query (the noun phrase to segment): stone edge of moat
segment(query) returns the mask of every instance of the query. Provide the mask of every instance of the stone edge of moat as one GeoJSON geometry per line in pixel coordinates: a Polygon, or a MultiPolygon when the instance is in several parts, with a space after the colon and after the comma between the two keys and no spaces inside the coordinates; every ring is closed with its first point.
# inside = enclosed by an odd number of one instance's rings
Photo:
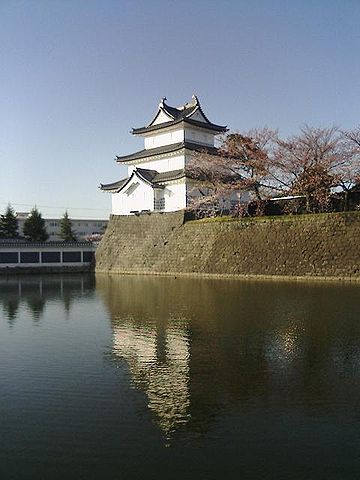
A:
{"type": "Polygon", "coordinates": [[[95,270],[96,275],[112,276],[110,275],[121,276],[142,276],[175,277],[173,278],[181,277],[219,279],[249,280],[270,281],[319,282],[333,282],[356,283],[360,283],[360,276],[339,276],[335,277],[329,276],[304,276],[266,275],[244,274],[228,274],[193,272],[160,272],[138,271],[119,271],[95,270]]]}

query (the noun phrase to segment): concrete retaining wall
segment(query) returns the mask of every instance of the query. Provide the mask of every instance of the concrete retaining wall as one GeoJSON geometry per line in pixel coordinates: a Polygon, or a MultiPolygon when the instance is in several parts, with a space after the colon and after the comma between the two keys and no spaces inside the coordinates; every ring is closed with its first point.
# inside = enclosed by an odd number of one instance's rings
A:
{"type": "Polygon", "coordinates": [[[94,268],[94,256],[96,245],[91,243],[85,242],[68,243],[62,242],[40,242],[6,241],[0,241],[0,274],[17,273],[37,272],[37,273],[70,271],[68,272],[89,271],[94,268]]]}
{"type": "Polygon", "coordinates": [[[112,217],[105,235],[96,253],[96,271],[106,273],[189,274],[296,277],[360,279],[360,214],[356,212],[321,215],[308,215],[288,217],[247,219],[221,222],[205,221],[193,221],[184,223],[184,212],[135,216],[112,217]]]}

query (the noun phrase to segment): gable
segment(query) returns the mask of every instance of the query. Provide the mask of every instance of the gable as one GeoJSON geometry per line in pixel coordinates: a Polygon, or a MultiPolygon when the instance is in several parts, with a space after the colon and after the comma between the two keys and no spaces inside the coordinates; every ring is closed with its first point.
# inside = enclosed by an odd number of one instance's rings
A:
{"type": "Polygon", "coordinates": [[[173,118],[165,113],[162,109],[160,109],[154,120],[149,124],[149,126],[163,123],[174,120],[173,119],[173,118]]]}
{"type": "Polygon", "coordinates": [[[188,117],[189,119],[205,123],[208,123],[208,121],[204,116],[200,110],[196,110],[193,114],[188,117]]]}
{"type": "Polygon", "coordinates": [[[159,105],[158,110],[154,118],[147,126],[138,128],[133,128],[131,132],[135,135],[145,135],[151,132],[176,125],[182,122],[194,123],[195,125],[206,128],[213,131],[219,132],[223,132],[227,131],[227,127],[218,125],[211,123],[202,110],[197,97],[193,95],[192,101],[178,107],[174,107],[170,106],[165,103],[166,98],[164,96],[159,105]]]}
{"type": "Polygon", "coordinates": [[[135,170],[134,170],[131,175],[127,180],[116,193],[120,193],[125,194],[129,196],[133,194],[135,191],[139,190],[148,189],[152,189],[152,187],[151,183],[144,178],[135,170]]]}

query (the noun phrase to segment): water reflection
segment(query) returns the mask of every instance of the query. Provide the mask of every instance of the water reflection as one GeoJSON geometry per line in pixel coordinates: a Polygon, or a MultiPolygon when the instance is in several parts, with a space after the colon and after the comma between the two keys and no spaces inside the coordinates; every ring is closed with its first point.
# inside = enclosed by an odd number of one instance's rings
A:
{"type": "Polygon", "coordinates": [[[0,307],[10,326],[14,325],[20,308],[24,307],[27,311],[31,312],[34,321],[37,322],[42,318],[47,303],[53,301],[57,301],[62,303],[66,313],[69,314],[72,303],[78,296],[90,296],[94,295],[94,277],[87,275],[82,275],[50,275],[42,276],[38,275],[18,276],[0,276],[0,307]]]}
{"type": "Polygon", "coordinates": [[[126,479],[165,477],[173,479],[195,478],[304,479],[352,480],[358,478],[360,469],[358,433],[360,428],[360,324],[359,319],[360,285],[246,282],[242,281],[145,277],[96,277],[96,289],[92,276],[44,276],[0,278],[0,312],[5,319],[0,324],[0,408],[1,416],[0,461],[2,478],[101,479],[118,478],[120,471],[126,479]]]}
{"type": "Polygon", "coordinates": [[[170,311],[168,307],[162,300],[164,293],[156,288],[147,287],[133,290],[135,279],[126,279],[125,283],[116,277],[112,278],[98,277],[96,290],[100,291],[111,313],[113,333],[113,353],[117,358],[126,360],[135,387],[146,393],[147,399],[147,406],[154,415],[157,423],[168,438],[182,425],[186,424],[189,420],[189,371],[190,349],[188,331],[189,319],[185,317],[181,311],[170,311]]]}
{"type": "Polygon", "coordinates": [[[145,391],[148,398],[148,408],[157,415],[159,425],[168,438],[181,424],[188,422],[189,394],[188,380],[189,376],[189,347],[186,333],[182,330],[182,326],[176,325],[176,321],[164,332],[160,332],[155,328],[142,325],[135,325],[134,319],[127,318],[125,322],[119,325],[114,325],[114,345],[113,350],[114,354],[127,361],[135,387],[145,391]]]}
{"type": "Polygon", "coordinates": [[[311,416],[315,412],[325,417],[335,410],[339,414],[346,397],[346,403],[355,407],[360,396],[360,324],[356,318],[360,307],[359,286],[348,285],[242,282],[237,281],[138,277],[115,277],[98,276],[95,283],[110,313],[113,332],[113,354],[119,360],[126,360],[134,387],[146,394],[148,408],[153,414],[156,422],[169,439],[176,432],[184,429],[197,435],[205,433],[221,411],[235,406],[245,412],[251,412],[260,406],[265,408],[264,412],[294,410],[301,404],[301,412],[311,416]]]}

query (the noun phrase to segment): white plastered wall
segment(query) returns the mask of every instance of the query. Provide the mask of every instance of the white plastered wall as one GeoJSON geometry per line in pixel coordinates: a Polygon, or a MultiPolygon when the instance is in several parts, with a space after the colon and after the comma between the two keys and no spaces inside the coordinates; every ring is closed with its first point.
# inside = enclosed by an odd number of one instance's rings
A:
{"type": "Polygon", "coordinates": [[[165,212],[177,211],[186,208],[186,184],[184,178],[181,182],[167,185],[164,190],[165,206],[165,212]]]}
{"type": "Polygon", "coordinates": [[[159,172],[165,172],[184,168],[185,164],[185,155],[178,155],[165,158],[167,157],[159,159],[149,160],[144,159],[144,161],[128,167],[128,175],[130,176],[134,169],[138,167],[140,168],[147,169],[155,170],[159,172]]]}
{"type": "Polygon", "coordinates": [[[214,135],[213,133],[194,128],[190,128],[186,127],[185,132],[185,140],[189,142],[195,143],[208,146],[214,146],[214,135]]]}
{"type": "Polygon", "coordinates": [[[131,211],[152,210],[154,209],[154,192],[152,186],[145,183],[135,176],[122,192],[112,194],[112,214],[117,215],[129,215],[131,211]]]}
{"type": "Polygon", "coordinates": [[[149,149],[171,144],[183,142],[184,140],[184,132],[183,128],[178,129],[159,134],[160,133],[155,133],[151,135],[145,137],[145,149],[149,149]]]}

